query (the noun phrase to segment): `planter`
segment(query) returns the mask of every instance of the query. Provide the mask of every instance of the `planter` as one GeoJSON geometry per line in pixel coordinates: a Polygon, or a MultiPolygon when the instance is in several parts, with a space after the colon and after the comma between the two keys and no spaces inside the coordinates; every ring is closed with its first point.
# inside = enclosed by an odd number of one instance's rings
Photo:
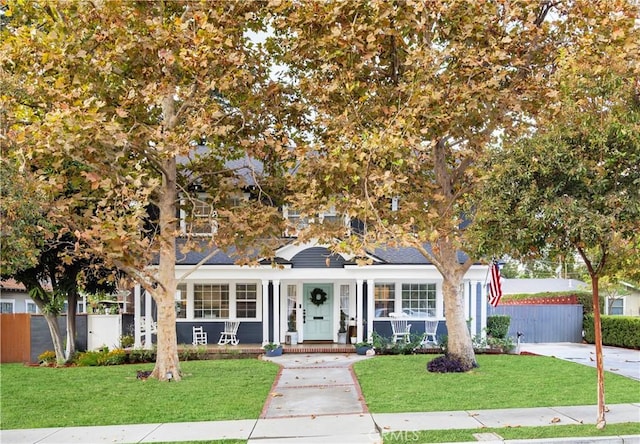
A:
{"type": "Polygon", "coordinates": [[[297,332],[291,332],[291,331],[286,333],[285,338],[285,344],[290,345],[297,345],[298,343],[298,336],[297,332]]]}
{"type": "Polygon", "coordinates": [[[346,344],[347,333],[345,332],[338,332],[338,343],[341,344],[346,344]]]}
{"type": "Polygon", "coordinates": [[[366,346],[360,346],[356,347],[356,353],[359,355],[366,355],[367,351],[371,349],[373,347],[369,345],[366,346]]]}
{"type": "Polygon", "coordinates": [[[353,336],[351,337],[350,338],[350,343],[352,344],[356,344],[357,340],[357,337],[353,336]]]}
{"type": "Polygon", "coordinates": [[[274,357],[281,356],[283,352],[283,348],[281,347],[280,347],[273,349],[269,350],[265,350],[265,355],[268,357],[274,357]]]}

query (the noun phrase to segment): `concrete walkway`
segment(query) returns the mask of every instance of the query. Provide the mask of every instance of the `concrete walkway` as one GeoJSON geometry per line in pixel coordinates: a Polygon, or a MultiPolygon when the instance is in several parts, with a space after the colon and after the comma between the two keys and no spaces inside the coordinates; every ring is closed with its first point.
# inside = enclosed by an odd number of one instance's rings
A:
{"type": "MultiPolygon", "coordinates": [[[[147,443],[231,439],[247,440],[250,444],[301,443],[359,443],[363,444],[382,443],[382,433],[404,434],[406,442],[414,442],[417,438],[410,432],[422,430],[460,429],[477,428],[480,434],[485,427],[508,427],[583,424],[595,424],[597,406],[579,406],[419,413],[371,414],[364,403],[360,390],[350,366],[354,362],[369,358],[352,354],[286,354],[276,358],[269,358],[282,366],[259,419],[252,420],[80,427],[8,430],[0,430],[0,443],[5,444],[42,444],[147,443]]],[[[561,442],[640,443],[640,393],[639,403],[608,405],[607,423],[639,422],[639,434],[630,437],[578,438],[567,440],[546,440],[502,441],[493,435],[493,442],[514,442],[542,443],[561,442]]]]}
{"type": "MultiPolygon", "coordinates": [[[[578,363],[596,368],[595,350],[595,346],[591,344],[563,343],[540,343],[534,344],[522,343],[520,346],[520,353],[526,352],[539,355],[556,357],[560,359],[578,363]]],[[[603,346],[603,366],[605,371],[615,373],[640,381],[640,350],[636,350],[605,346],[603,346]]]]}

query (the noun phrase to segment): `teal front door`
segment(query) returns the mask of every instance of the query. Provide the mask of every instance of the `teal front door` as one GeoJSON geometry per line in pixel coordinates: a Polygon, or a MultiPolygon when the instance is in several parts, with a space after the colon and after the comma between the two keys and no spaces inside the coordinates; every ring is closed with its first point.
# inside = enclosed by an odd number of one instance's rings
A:
{"type": "Polygon", "coordinates": [[[303,290],[304,300],[303,304],[304,330],[304,340],[333,340],[333,284],[303,284],[303,290]]]}

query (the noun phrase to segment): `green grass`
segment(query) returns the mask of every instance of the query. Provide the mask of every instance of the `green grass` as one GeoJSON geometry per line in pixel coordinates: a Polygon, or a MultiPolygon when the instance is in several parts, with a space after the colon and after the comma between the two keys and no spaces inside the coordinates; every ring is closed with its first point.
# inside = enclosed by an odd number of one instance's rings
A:
{"type": "Polygon", "coordinates": [[[0,423],[2,429],[31,428],[92,425],[104,425],[247,419],[258,418],[278,370],[278,365],[269,362],[251,359],[235,360],[186,361],[180,364],[185,375],[182,381],[173,383],[162,383],[152,379],[144,381],[136,379],[136,370],[151,370],[154,364],[128,365],[101,367],[72,367],[64,368],[26,367],[20,364],[3,364],[0,368],[0,423]]]}
{"type": "MultiPolygon", "coordinates": [[[[594,368],[549,357],[518,355],[477,355],[479,367],[468,373],[450,374],[431,373],[426,371],[426,363],[437,356],[411,355],[407,356],[381,356],[356,363],[354,368],[370,411],[374,413],[386,413],[538,407],[546,406],[597,405],[597,376],[594,368]]],[[[640,402],[640,382],[618,375],[605,372],[605,399],[608,404],[640,402]]]]}
{"type": "Polygon", "coordinates": [[[604,430],[598,430],[592,425],[578,425],[531,427],[503,428],[467,429],[451,430],[442,430],[411,432],[402,432],[388,433],[384,435],[384,444],[421,443],[475,442],[478,441],[473,437],[473,433],[496,433],[504,439],[537,439],[571,437],[595,437],[629,435],[635,435],[640,433],[640,423],[608,424],[604,430]]]}

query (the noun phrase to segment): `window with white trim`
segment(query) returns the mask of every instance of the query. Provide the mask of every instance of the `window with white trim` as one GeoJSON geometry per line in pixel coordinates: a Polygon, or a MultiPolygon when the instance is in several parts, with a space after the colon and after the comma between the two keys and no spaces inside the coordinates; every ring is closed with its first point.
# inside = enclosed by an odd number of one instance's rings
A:
{"type": "Polygon", "coordinates": [[[191,214],[188,218],[189,233],[195,235],[212,235],[216,233],[218,225],[217,220],[217,211],[214,210],[211,204],[202,199],[195,198],[191,200],[191,214]]]}
{"type": "Polygon", "coordinates": [[[418,317],[436,317],[436,283],[404,283],[402,286],[402,311],[409,316],[418,317]]]}
{"type": "Polygon", "coordinates": [[[609,315],[623,315],[624,313],[624,298],[620,297],[616,298],[613,298],[609,300],[609,315]]]}
{"type": "Polygon", "coordinates": [[[391,283],[376,283],[374,290],[374,304],[375,316],[376,318],[383,317],[388,317],[390,313],[395,312],[395,284],[391,283]]]}
{"type": "Polygon", "coordinates": [[[187,316],[187,286],[184,282],[177,285],[177,290],[175,299],[176,313],[176,318],[181,319],[185,319],[187,316]]]}
{"type": "Polygon", "coordinates": [[[257,285],[249,283],[238,283],[235,288],[236,292],[236,317],[241,318],[257,318],[257,285]]]}
{"type": "Polygon", "coordinates": [[[15,302],[12,300],[0,300],[0,313],[9,314],[14,313],[14,306],[15,302]]]}
{"type": "Polygon", "coordinates": [[[37,314],[38,312],[38,308],[34,301],[30,300],[26,300],[25,303],[26,313],[37,314]]]}
{"type": "Polygon", "coordinates": [[[229,284],[194,284],[194,318],[199,319],[225,318],[229,318],[229,284]]]}

